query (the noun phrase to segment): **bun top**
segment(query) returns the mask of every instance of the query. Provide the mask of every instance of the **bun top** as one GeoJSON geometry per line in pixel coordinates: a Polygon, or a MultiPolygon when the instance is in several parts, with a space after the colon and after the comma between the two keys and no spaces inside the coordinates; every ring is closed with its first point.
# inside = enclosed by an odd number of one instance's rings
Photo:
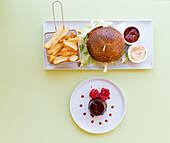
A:
{"type": "Polygon", "coordinates": [[[88,39],[87,43],[88,47],[88,50],[91,56],[98,61],[103,62],[112,62],[117,60],[124,54],[125,50],[125,43],[123,38],[120,32],[115,29],[111,27],[103,27],[101,28],[96,28],[93,30],[92,30],[91,34],[88,39]]]}

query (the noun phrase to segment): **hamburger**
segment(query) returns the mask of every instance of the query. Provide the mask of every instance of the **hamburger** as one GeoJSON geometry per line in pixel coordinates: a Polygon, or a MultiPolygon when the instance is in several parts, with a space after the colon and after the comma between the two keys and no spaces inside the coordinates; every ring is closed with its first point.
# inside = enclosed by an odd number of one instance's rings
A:
{"type": "Polygon", "coordinates": [[[107,62],[107,63],[116,61],[124,54],[125,50],[125,43],[123,38],[120,32],[115,29],[111,27],[105,27],[101,26],[94,29],[89,33],[87,41],[87,47],[88,51],[92,58],[100,62],[107,62]]]}

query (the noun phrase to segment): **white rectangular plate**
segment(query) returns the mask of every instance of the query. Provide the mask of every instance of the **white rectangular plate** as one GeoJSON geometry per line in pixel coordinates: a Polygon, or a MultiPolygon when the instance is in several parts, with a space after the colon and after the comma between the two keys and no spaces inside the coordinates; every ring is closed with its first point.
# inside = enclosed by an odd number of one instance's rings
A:
{"type": "MultiPolygon", "coordinates": [[[[143,62],[139,64],[136,64],[129,62],[125,65],[120,63],[116,66],[114,64],[110,64],[108,67],[108,69],[152,69],[153,67],[153,24],[152,20],[107,20],[105,21],[112,22],[113,22],[112,28],[113,26],[113,28],[122,23],[124,23],[127,25],[135,25],[139,27],[142,33],[141,39],[139,44],[141,44],[145,46],[147,50],[147,59],[143,62]]],[[[81,70],[86,69],[103,69],[103,65],[99,64],[97,66],[93,66],[93,64],[90,64],[89,67],[84,67],[81,69],[78,67],[77,63],[61,64],[57,65],[53,65],[49,63],[47,58],[46,49],[43,48],[43,53],[44,63],[43,61],[44,69],[47,70],[52,70],[57,69],[55,70],[62,69],[72,69],[77,70],[75,69],[81,70]]],[[[65,22],[65,27],[68,27],[78,29],[84,28],[86,25],[90,24],[90,20],[70,20],[66,21],[65,22]]],[[[54,23],[51,19],[51,21],[44,21],[43,33],[56,31],[55,30],[54,27],[54,23]]],[[[57,27],[61,25],[62,24],[61,21],[56,21],[57,27]]],[[[43,44],[45,44],[45,39],[43,36],[43,44]]],[[[47,40],[51,37],[47,36],[47,40]]]]}

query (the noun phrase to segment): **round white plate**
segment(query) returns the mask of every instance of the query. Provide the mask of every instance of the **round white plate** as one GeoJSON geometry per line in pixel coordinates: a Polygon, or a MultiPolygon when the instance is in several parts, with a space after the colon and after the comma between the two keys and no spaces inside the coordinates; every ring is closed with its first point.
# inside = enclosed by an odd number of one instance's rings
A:
{"type": "Polygon", "coordinates": [[[125,114],[126,108],[125,97],[123,93],[119,87],[116,84],[109,80],[104,78],[96,77],[98,78],[92,78],[85,81],[79,84],[75,89],[72,94],[70,101],[70,111],[73,119],[78,126],[84,130],[88,132],[96,134],[105,133],[112,130],[113,129],[121,122],[125,114]],[[105,113],[103,115],[99,116],[92,117],[88,109],[88,104],[91,98],[89,96],[90,91],[94,88],[99,90],[99,93],[102,87],[109,89],[110,91],[110,99],[106,99],[107,105],[107,109],[105,113]],[[84,96],[82,99],[82,95],[84,96]]]}

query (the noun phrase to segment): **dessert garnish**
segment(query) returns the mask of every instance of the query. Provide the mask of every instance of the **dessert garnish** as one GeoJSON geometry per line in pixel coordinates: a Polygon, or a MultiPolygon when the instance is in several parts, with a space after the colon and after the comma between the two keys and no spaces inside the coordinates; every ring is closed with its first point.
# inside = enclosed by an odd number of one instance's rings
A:
{"type": "Polygon", "coordinates": [[[105,121],[106,122],[108,122],[107,118],[105,121]]]}
{"type": "Polygon", "coordinates": [[[91,123],[94,123],[94,120],[91,120],[91,123]]]}
{"type": "Polygon", "coordinates": [[[89,95],[90,97],[94,99],[99,98],[103,100],[104,101],[106,101],[108,98],[110,94],[110,93],[109,89],[103,88],[102,87],[100,94],[99,91],[96,89],[92,89],[89,95]]]}
{"type": "Polygon", "coordinates": [[[81,98],[84,98],[84,95],[81,95],[81,98]]]}

